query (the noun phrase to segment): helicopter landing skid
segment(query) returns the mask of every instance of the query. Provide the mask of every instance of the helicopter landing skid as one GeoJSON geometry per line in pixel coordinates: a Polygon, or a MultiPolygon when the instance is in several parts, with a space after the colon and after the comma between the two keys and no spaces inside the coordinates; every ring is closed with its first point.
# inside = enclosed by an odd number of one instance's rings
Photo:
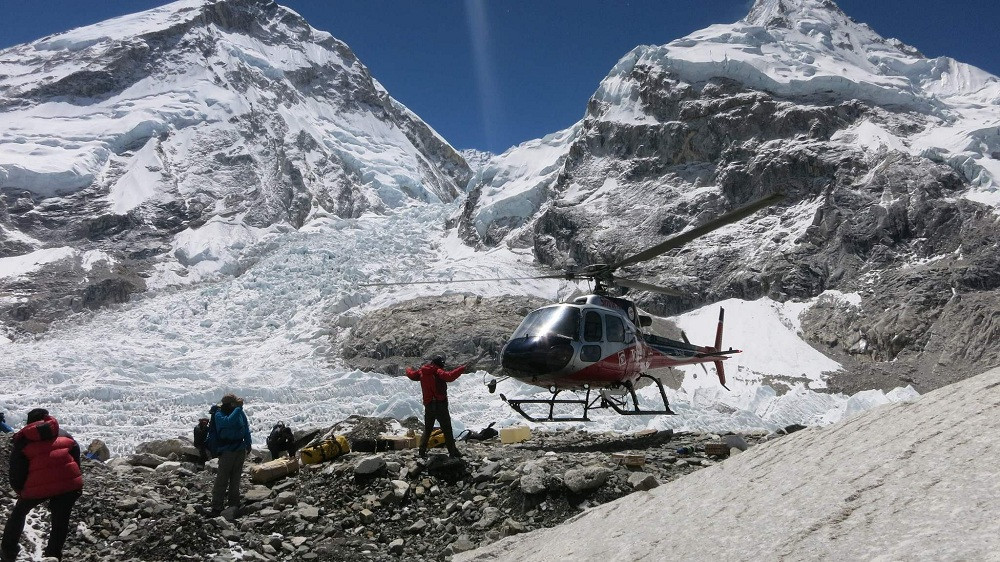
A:
{"type": "Polygon", "coordinates": [[[581,399],[556,399],[561,390],[555,390],[549,399],[520,399],[508,398],[500,393],[500,398],[525,419],[536,423],[553,422],[592,421],[588,416],[590,410],[610,408],[620,415],[676,415],[669,407],[664,387],[661,381],[653,377],[643,374],[639,378],[649,378],[658,388],[663,404],[663,410],[646,410],[640,409],[637,396],[631,383],[626,383],[625,388],[631,398],[631,408],[624,394],[617,396],[604,389],[599,390],[594,398],[591,398],[592,388],[585,384],[586,396],[581,399]],[[557,404],[567,404],[583,406],[583,417],[556,417],[554,411],[557,404]],[[522,405],[548,405],[548,415],[544,417],[533,416],[523,409],[522,405]]]}

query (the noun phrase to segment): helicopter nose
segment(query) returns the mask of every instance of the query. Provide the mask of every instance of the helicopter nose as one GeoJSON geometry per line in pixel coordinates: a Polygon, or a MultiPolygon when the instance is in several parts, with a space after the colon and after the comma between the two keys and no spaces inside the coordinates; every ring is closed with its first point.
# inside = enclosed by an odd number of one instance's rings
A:
{"type": "Polygon", "coordinates": [[[536,375],[542,375],[555,372],[567,366],[572,358],[574,350],[569,339],[560,337],[543,336],[523,338],[509,341],[504,348],[501,355],[501,366],[508,370],[536,375]]]}

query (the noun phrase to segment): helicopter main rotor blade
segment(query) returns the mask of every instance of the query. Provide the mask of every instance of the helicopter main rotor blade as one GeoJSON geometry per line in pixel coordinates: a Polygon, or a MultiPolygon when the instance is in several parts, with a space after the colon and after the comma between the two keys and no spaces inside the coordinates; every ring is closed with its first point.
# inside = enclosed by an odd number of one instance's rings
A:
{"type": "Polygon", "coordinates": [[[495,278],[483,279],[465,279],[443,280],[410,281],[402,282],[390,282],[368,283],[357,284],[357,286],[363,287],[386,286],[429,284],[463,283],[478,282],[490,282],[503,281],[522,280],[566,278],[566,274],[550,274],[552,275],[521,277],[495,278]]]}
{"type": "Polygon", "coordinates": [[[686,297],[690,295],[675,289],[668,288],[628,279],[624,279],[615,277],[613,283],[622,286],[632,289],[648,291],[679,297],[686,297]]]}
{"type": "Polygon", "coordinates": [[[608,266],[608,270],[611,271],[654,258],[668,251],[682,246],[693,240],[724,226],[748,217],[756,212],[777,202],[785,196],[781,193],[776,193],[722,215],[717,218],[674,236],[659,244],[608,266]]]}

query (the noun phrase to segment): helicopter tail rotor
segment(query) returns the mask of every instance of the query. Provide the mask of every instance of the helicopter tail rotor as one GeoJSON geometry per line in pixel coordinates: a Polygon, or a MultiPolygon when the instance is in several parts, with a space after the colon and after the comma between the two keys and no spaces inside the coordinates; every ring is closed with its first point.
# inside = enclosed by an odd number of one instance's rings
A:
{"type": "Polygon", "coordinates": [[[722,361],[716,360],[714,362],[718,377],[719,377],[720,383],[726,390],[730,390],[726,384],[725,371],[724,366],[722,361]]]}
{"type": "MultiPolygon", "coordinates": [[[[720,313],[718,323],[714,350],[718,352],[722,350],[723,327],[724,323],[724,308],[720,308],[720,313]]],[[[721,385],[728,390],[730,389],[726,386],[725,372],[723,362],[717,359],[714,363],[721,385]]]]}

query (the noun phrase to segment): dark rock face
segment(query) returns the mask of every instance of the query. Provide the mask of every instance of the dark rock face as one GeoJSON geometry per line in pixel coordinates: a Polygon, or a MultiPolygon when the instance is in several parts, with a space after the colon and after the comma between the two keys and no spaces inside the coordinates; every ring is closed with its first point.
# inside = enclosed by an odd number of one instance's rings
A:
{"type": "Polygon", "coordinates": [[[342,357],[350,367],[365,370],[374,370],[393,375],[402,375],[406,366],[420,366],[433,354],[444,353],[449,366],[456,365],[477,355],[480,350],[487,350],[488,356],[480,366],[484,367],[489,357],[498,357],[501,348],[526,314],[536,308],[551,303],[539,298],[507,296],[498,298],[486,298],[474,295],[457,295],[414,299],[391,307],[375,311],[359,321],[342,343],[342,357]]]}

